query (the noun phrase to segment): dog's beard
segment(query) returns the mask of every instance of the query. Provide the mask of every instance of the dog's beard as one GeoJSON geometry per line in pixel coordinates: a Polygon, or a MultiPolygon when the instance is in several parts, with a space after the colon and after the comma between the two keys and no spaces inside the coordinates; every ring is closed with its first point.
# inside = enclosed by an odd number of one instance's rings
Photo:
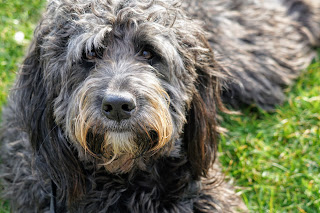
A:
{"type": "Polygon", "coordinates": [[[67,125],[66,129],[69,137],[74,143],[79,143],[85,154],[102,160],[102,164],[109,172],[116,173],[125,173],[131,170],[135,165],[135,161],[144,155],[152,155],[158,152],[167,144],[171,141],[173,130],[173,124],[169,109],[169,97],[155,78],[145,90],[147,93],[141,95],[144,101],[143,106],[138,106],[138,112],[130,118],[119,122],[108,120],[102,113],[98,103],[99,91],[101,92],[97,85],[98,79],[92,79],[87,81],[75,92],[67,113],[67,125]]]}
{"type": "MultiPolygon", "coordinates": [[[[147,140],[140,144],[140,147],[136,142],[138,137],[142,141],[143,135],[139,136],[135,135],[131,132],[116,132],[108,131],[101,135],[94,135],[90,132],[87,136],[86,144],[88,152],[93,156],[100,159],[101,163],[97,166],[104,166],[109,172],[116,173],[125,173],[131,170],[134,165],[134,161],[137,157],[139,152],[143,153],[147,149],[142,146],[147,146],[147,140]]],[[[152,144],[152,139],[150,138],[148,143],[152,144]]]]}

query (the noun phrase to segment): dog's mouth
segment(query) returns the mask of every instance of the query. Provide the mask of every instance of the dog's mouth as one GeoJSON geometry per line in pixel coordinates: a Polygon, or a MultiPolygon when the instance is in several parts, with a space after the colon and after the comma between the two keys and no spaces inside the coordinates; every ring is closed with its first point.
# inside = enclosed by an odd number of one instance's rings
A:
{"type": "Polygon", "coordinates": [[[135,162],[139,161],[141,164],[141,160],[154,154],[153,150],[155,146],[156,148],[159,137],[156,131],[152,130],[144,133],[141,132],[137,134],[136,132],[120,130],[121,131],[115,131],[113,128],[113,131],[109,131],[105,134],[94,134],[90,131],[87,135],[87,145],[88,153],[101,162],[100,165],[104,166],[106,170],[112,173],[126,173],[130,171],[136,165],[135,162]]]}
{"type": "MultiPolygon", "coordinates": [[[[134,135],[131,131],[127,131],[123,130],[116,131],[112,130],[114,131],[110,131],[106,134],[112,135],[112,137],[115,137],[119,139],[116,141],[111,141],[113,142],[124,143],[129,142],[133,142],[138,148],[136,153],[131,153],[135,156],[141,156],[149,151],[156,146],[156,145],[158,141],[159,137],[156,131],[152,130],[148,131],[147,133],[143,134],[142,133],[134,135]]],[[[88,148],[92,154],[98,157],[106,157],[107,152],[104,149],[105,143],[110,143],[110,141],[106,140],[106,136],[101,134],[94,134],[90,131],[87,135],[88,148]]]]}

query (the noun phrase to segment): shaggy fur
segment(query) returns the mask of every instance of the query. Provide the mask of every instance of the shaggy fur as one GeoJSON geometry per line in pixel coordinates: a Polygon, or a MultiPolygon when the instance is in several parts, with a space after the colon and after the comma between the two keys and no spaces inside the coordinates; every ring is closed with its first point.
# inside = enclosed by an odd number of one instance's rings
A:
{"type": "Polygon", "coordinates": [[[160,0],[53,0],[48,2],[48,8],[35,32],[32,44],[9,97],[8,105],[3,111],[3,120],[1,137],[2,149],[2,179],[4,198],[10,200],[13,212],[105,212],[120,213],[227,212],[248,211],[230,184],[226,183],[215,159],[219,128],[216,118],[217,110],[226,111],[221,100],[236,107],[245,104],[256,104],[268,111],[283,101],[282,87],[287,86],[310,61],[315,54],[312,48],[320,43],[320,10],[318,1],[298,0],[271,0],[266,3],[262,0],[233,0],[187,1],[183,2],[160,0]],[[131,104],[121,105],[126,117],[110,116],[111,105],[106,104],[109,97],[118,97],[129,100],[131,104]]]}

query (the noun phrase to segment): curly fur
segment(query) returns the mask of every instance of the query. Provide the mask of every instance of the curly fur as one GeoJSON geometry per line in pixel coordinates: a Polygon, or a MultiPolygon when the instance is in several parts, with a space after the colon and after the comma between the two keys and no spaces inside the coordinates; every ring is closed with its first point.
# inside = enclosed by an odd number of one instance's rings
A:
{"type": "Polygon", "coordinates": [[[229,212],[248,211],[230,184],[225,182],[218,162],[215,162],[219,128],[217,121],[217,110],[226,111],[221,100],[238,108],[241,104],[255,104],[269,111],[285,99],[281,89],[290,83],[311,60],[315,53],[312,48],[320,43],[320,4],[306,0],[273,0],[269,2],[244,0],[228,1],[217,0],[206,1],[126,0],[52,0],[35,32],[33,40],[8,101],[8,105],[3,111],[3,122],[0,140],[2,144],[2,176],[5,198],[10,200],[13,212],[49,212],[52,196],[56,197],[56,212],[173,212],[229,212]],[[133,97],[137,106],[135,113],[128,119],[117,122],[107,118],[101,112],[101,103],[104,97],[112,94],[118,94],[133,97]],[[140,54],[145,49],[154,55],[149,61],[140,54]]]}

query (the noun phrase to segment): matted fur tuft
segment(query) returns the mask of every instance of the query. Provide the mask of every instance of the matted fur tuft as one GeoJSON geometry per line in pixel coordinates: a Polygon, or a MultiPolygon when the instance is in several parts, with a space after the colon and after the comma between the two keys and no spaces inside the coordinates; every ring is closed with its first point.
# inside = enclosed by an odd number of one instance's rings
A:
{"type": "Polygon", "coordinates": [[[43,17],[35,31],[32,43],[9,96],[8,105],[4,108],[1,134],[2,154],[1,175],[4,188],[2,196],[10,201],[12,212],[109,212],[113,213],[236,212],[248,211],[241,199],[230,184],[225,182],[216,153],[220,129],[217,119],[218,112],[227,112],[221,101],[238,108],[244,104],[255,104],[269,111],[284,100],[282,88],[290,84],[307,65],[315,54],[314,47],[320,44],[320,2],[305,0],[272,0],[267,2],[243,0],[230,1],[216,0],[208,1],[130,0],[51,0],[43,17]],[[110,104],[110,96],[116,103],[110,104]]]}

